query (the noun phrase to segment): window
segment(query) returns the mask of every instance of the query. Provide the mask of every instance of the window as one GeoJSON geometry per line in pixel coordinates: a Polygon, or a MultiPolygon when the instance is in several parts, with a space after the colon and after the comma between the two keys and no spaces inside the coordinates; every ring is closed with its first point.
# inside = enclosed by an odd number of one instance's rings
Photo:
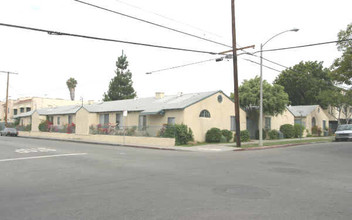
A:
{"type": "Polygon", "coordinates": [[[57,125],[60,125],[60,117],[57,117],[57,125]]]}
{"type": "Polygon", "coordinates": [[[109,114],[100,114],[99,119],[99,123],[102,124],[100,125],[109,124],[109,114]]]}
{"type": "Polygon", "coordinates": [[[168,123],[166,124],[171,125],[175,125],[175,117],[168,117],[168,123]]]}
{"type": "Polygon", "coordinates": [[[323,120],[323,131],[325,131],[327,129],[326,124],[326,120],[323,120]]]}
{"type": "Polygon", "coordinates": [[[30,109],[32,108],[28,107],[26,108],[26,112],[28,112],[32,110],[30,109]]]}
{"type": "Polygon", "coordinates": [[[265,117],[265,123],[264,127],[265,129],[269,129],[270,131],[271,127],[271,117],[265,117]]]}
{"type": "Polygon", "coordinates": [[[71,124],[72,122],[72,116],[70,114],[68,117],[68,124],[71,124]]]}
{"type": "Polygon", "coordinates": [[[116,116],[116,124],[117,128],[121,128],[123,125],[122,120],[123,122],[123,118],[121,113],[117,113],[116,116]]]}
{"type": "Polygon", "coordinates": [[[209,111],[207,110],[202,110],[199,116],[199,117],[210,118],[211,117],[209,111]]]}
{"type": "Polygon", "coordinates": [[[314,116],[312,119],[311,125],[312,123],[312,127],[316,126],[316,120],[314,116]]]}
{"type": "Polygon", "coordinates": [[[54,119],[53,121],[53,116],[48,116],[48,121],[52,123],[53,123],[54,119]]]}
{"type": "Polygon", "coordinates": [[[18,114],[18,110],[16,109],[12,110],[14,111],[14,115],[17,115],[18,114]]]}
{"type": "Polygon", "coordinates": [[[230,130],[232,131],[236,131],[236,117],[234,116],[230,116],[230,130]]]}
{"type": "Polygon", "coordinates": [[[295,119],[294,120],[294,124],[297,124],[305,126],[304,123],[303,118],[297,118],[295,119]]]}
{"type": "Polygon", "coordinates": [[[22,108],[24,107],[20,108],[20,113],[24,113],[24,108],[22,108]]]}
{"type": "Polygon", "coordinates": [[[146,126],[147,122],[146,119],[147,119],[145,115],[141,115],[140,117],[139,115],[139,127],[138,125],[139,130],[146,130],[146,126]]]}
{"type": "Polygon", "coordinates": [[[220,95],[218,95],[217,99],[220,104],[223,100],[222,96],[220,95]]]}

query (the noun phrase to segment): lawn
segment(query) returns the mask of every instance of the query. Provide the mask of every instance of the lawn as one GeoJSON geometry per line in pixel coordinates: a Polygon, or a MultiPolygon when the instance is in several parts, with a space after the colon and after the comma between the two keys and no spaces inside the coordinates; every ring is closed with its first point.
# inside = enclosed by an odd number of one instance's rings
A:
{"type": "MultiPolygon", "coordinates": [[[[308,143],[325,142],[329,142],[333,141],[333,138],[329,139],[323,138],[314,138],[316,139],[312,139],[290,140],[285,139],[287,140],[269,141],[264,141],[263,146],[267,146],[284,145],[299,144],[308,143]]],[[[241,148],[259,147],[258,143],[254,143],[256,144],[242,144],[241,148]]]]}

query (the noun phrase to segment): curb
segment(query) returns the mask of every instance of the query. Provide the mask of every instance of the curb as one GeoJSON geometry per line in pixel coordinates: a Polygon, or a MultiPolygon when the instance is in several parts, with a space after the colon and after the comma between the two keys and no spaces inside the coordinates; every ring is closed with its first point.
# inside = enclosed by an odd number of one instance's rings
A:
{"type": "Polygon", "coordinates": [[[280,148],[291,147],[295,146],[306,145],[320,143],[328,143],[331,141],[318,141],[316,142],[307,142],[301,143],[287,144],[275,145],[271,146],[255,147],[242,148],[234,150],[232,151],[242,151],[259,150],[263,150],[267,149],[280,148]]]}
{"type": "Polygon", "coordinates": [[[91,144],[100,145],[116,146],[123,147],[129,147],[145,149],[161,150],[178,151],[185,151],[183,150],[171,148],[157,147],[142,146],[134,145],[126,145],[110,143],[102,142],[95,142],[80,140],[72,140],[66,139],[50,138],[34,137],[26,136],[17,136],[20,138],[27,138],[32,139],[47,140],[60,141],[64,142],[81,143],[91,144]]]}

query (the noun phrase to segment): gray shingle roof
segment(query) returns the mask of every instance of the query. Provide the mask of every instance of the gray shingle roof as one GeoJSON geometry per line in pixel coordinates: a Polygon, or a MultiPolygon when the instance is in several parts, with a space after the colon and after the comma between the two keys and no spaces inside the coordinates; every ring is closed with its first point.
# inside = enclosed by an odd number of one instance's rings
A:
{"type": "Polygon", "coordinates": [[[47,108],[39,109],[37,110],[39,115],[61,115],[74,114],[83,106],[79,105],[70,105],[68,106],[59,106],[51,108],[47,108]]]}
{"type": "Polygon", "coordinates": [[[31,111],[23,113],[13,116],[13,118],[17,119],[16,118],[28,117],[32,115],[35,111],[36,110],[31,110],[31,111]]]}
{"type": "Polygon", "coordinates": [[[183,109],[204,99],[220,91],[213,91],[211,92],[206,92],[196,93],[177,95],[166,96],[162,98],[158,99],[154,97],[134,99],[113,101],[106,102],[83,106],[90,112],[105,112],[128,111],[140,111],[144,114],[156,114],[163,110],[179,109],[183,109]]]}
{"type": "Polygon", "coordinates": [[[298,106],[287,106],[287,109],[296,117],[306,117],[308,115],[318,107],[320,106],[318,105],[300,105],[298,106]]]}
{"type": "MultiPolygon", "coordinates": [[[[189,93],[191,94],[174,95],[166,96],[162,98],[158,99],[154,97],[124,100],[112,101],[92,104],[82,106],[89,112],[99,113],[102,112],[138,111],[145,115],[152,114],[157,114],[164,110],[183,109],[204,99],[221,91],[211,91],[213,92],[189,93]]],[[[75,114],[81,107],[81,105],[72,105],[68,106],[61,106],[50,108],[38,109],[37,111],[39,115],[60,115],[75,114]]],[[[16,116],[17,117],[26,117],[32,115],[34,111],[30,111],[16,116]]]]}

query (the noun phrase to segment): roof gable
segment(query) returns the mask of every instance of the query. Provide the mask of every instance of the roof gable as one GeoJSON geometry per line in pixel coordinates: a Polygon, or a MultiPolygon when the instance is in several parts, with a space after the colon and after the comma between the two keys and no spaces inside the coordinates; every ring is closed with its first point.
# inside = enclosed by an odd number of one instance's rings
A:
{"type": "Polygon", "coordinates": [[[287,106],[287,109],[296,117],[305,117],[315,110],[315,109],[319,107],[319,105],[300,105],[298,106],[287,106]]]}

